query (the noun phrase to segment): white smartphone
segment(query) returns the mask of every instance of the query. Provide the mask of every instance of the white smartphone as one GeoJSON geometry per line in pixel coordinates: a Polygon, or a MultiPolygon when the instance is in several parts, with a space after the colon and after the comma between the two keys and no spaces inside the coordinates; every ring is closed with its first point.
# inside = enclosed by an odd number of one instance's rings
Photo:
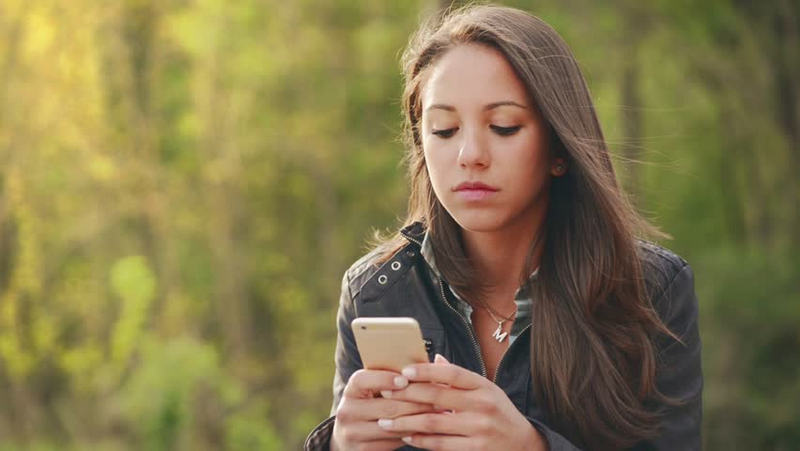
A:
{"type": "Polygon", "coordinates": [[[399,371],[409,364],[428,362],[428,356],[418,322],[414,318],[406,317],[361,317],[353,320],[351,325],[364,368],[369,369],[399,371]]]}

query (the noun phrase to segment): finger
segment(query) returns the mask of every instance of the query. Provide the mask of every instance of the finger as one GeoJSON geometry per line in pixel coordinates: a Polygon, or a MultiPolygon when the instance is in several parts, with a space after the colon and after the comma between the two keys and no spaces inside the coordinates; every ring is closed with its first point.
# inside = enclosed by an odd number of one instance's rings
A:
{"type": "Polygon", "coordinates": [[[355,398],[372,398],[374,394],[384,390],[400,389],[408,385],[407,378],[395,372],[389,371],[360,369],[352,374],[344,390],[343,396],[355,398]]]}
{"type": "Polygon", "coordinates": [[[406,377],[409,381],[423,381],[441,383],[449,385],[456,388],[467,389],[476,389],[490,382],[485,378],[478,374],[456,365],[452,364],[428,363],[419,364],[409,365],[402,370],[402,375],[406,377]]]}
{"type": "Polygon", "coordinates": [[[416,414],[426,412],[433,412],[433,407],[429,404],[412,402],[400,400],[389,400],[380,398],[374,399],[352,399],[346,407],[351,419],[356,420],[376,421],[380,418],[395,418],[399,416],[416,414]]]}
{"type": "Polygon", "coordinates": [[[377,440],[365,442],[368,445],[367,449],[371,451],[392,451],[405,445],[405,443],[400,439],[394,438],[396,439],[382,440],[377,440]]]}
{"type": "MultiPolygon", "coordinates": [[[[349,423],[346,427],[342,428],[338,435],[340,440],[348,445],[343,449],[350,449],[354,447],[354,444],[367,442],[372,445],[382,441],[391,442],[398,446],[404,446],[400,440],[402,436],[410,434],[412,431],[388,431],[380,427],[377,421],[362,421],[354,423],[349,423]]],[[[371,445],[368,449],[374,449],[371,445]]]]}
{"type": "Polygon", "coordinates": [[[435,356],[434,361],[434,363],[441,363],[448,364],[449,362],[445,357],[440,354],[437,353],[435,356]]]}
{"type": "Polygon", "coordinates": [[[393,392],[391,399],[430,405],[434,410],[453,410],[457,411],[468,410],[472,410],[473,404],[480,399],[473,396],[474,392],[471,390],[458,389],[443,385],[432,383],[419,382],[411,384],[404,389],[393,392]]]}
{"type": "Polygon", "coordinates": [[[435,435],[413,434],[408,436],[404,436],[402,440],[407,444],[420,448],[441,451],[450,451],[472,449],[489,449],[480,443],[476,443],[474,438],[461,436],[449,435],[435,435]]]}
{"type": "Polygon", "coordinates": [[[465,435],[470,432],[467,424],[464,419],[467,415],[459,414],[433,413],[420,413],[422,414],[409,415],[391,419],[381,419],[377,422],[378,426],[387,431],[403,431],[416,433],[433,434],[465,435]]]}

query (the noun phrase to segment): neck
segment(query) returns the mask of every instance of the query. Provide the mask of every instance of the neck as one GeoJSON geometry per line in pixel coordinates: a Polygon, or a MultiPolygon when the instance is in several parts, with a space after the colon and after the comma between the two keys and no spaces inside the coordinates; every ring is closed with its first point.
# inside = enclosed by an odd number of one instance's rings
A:
{"type": "Polygon", "coordinates": [[[526,268],[527,261],[531,246],[543,230],[546,208],[541,208],[534,212],[524,221],[518,221],[500,230],[488,232],[479,232],[462,229],[462,234],[465,250],[482,280],[486,281],[486,288],[490,294],[495,293],[502,294],[515,292],[521,281],[530,274],[523,275],[523,271],[531,271],[539,266],[543,247],[541,239],[537,244],[531,259],[532,267],[526,268]]]}

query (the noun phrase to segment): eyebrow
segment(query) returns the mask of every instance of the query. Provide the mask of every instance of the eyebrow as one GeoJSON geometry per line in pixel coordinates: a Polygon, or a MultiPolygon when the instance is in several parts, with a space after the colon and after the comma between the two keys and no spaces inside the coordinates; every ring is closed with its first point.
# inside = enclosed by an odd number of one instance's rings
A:
{"type": "MultiPolygon", "coordinates": [[[[527,107],[523,105],[513,101],[502,101],[498,102],[494,102],[487,105],[482,109],[485,111],[491,110],[502,106],[513,106],[518,107],[523,109],[527,109],[527,107]]],[[[451,105],[441,104],[434,104],[425,109],[428,111],[434,109],[440,109],[448,111],[455,111],[455,107],[451,105]]]]}

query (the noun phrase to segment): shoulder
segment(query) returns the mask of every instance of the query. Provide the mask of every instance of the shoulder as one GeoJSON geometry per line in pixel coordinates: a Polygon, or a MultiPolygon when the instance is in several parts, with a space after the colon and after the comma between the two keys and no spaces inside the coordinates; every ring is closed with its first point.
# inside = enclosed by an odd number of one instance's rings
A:
{"type": "MultiPolygon", "coordinates": [[[[392,270],[382,272],[385,276],[384,280],[380,282],[381,288],[387,288],[400,276],[406,273],[410,265],[417,259],[420,243],[425,232],[425,227],[419,222],[415,222],[401,228],[392,238],[384,240],[375,246],[368,252],[353,263],[345,272],[343,283],[343,287],[348,289],[352,298],[358,298],[365,286],[370,287],[369,282],[375,278],[381,278],[379,272],[385,266],[389,265],[392,270]]],[[[376,290],[367,290],[373,292],[376,290]]]]}
{"type": "Polygon", "coordinates": [[[356,297],[364,284],[368,280],[379,270],[381,261],[385,258],[385,251],[379,247],[375,247],[367,253],[359,258],[345,271],[344,278],[344,282],[349,290],[352,297],[356,297]]]}
{"type": "MultiPolygon", "coordinates": [[[[639,249],[642,261],[642,268],[649,297],[653,307],[662,321],[669,329],[683,340],[687,339],[692,340],[697,334],[697,325],[699,309],[694,287],[694,273],[687,261],[670,250],[656,244],[644,241],[639,241],[639,249]]],[[[672,340],[667,340],[664,345],[668,344],[672,340]]]]}
{"type": "Polygon", "coordinates": [[[382,290],[394,284],[408,269],[415,261],[418,254],[418,245],[414,242],[409,241],[403,242],[395,241],[380,244],[354,262],[345,272],[344,281],[352,297],[355,298],[369,291],[370,295],[375,295],[376,290],[382,290]]]}
{"type": "Polygon", "coordinates": [[[642,269],[649,297],[654,301],[665,293],[666,289],[675,282],[678,277],[686,273],[691,273],[691,268],[686,260],[672,251],[655,243],[643,240],[637,240],[638,250],[642,265],[642,269]]]}

